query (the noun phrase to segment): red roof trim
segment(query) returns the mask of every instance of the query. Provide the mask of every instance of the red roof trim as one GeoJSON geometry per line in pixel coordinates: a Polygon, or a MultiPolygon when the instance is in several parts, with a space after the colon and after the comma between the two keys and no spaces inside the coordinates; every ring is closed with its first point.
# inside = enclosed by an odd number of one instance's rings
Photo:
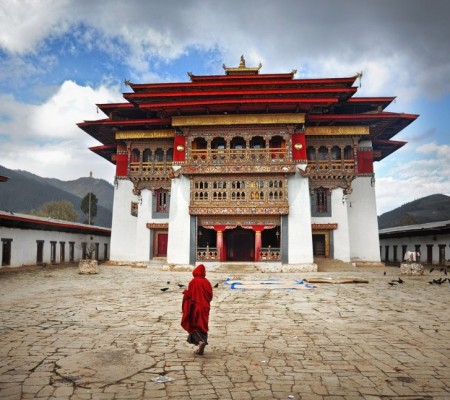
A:
{"type": "Polygon", "coordinates": [[[316,115],[312,114],[308,116],[308,121],[315,122],[313,121],[344,120],[368,120],[372,119],[395,118],[400,118],[415,119],[419,116],[414,114],[409,114],[386,112],[381,112],[379,113],[355,114],[336,114],[316,115]]]}
{"type": "Polygon", "coordinates": [[[128,120],[123,120],[117,119],[119,120],[104,119],[96,121],[87,121],[77,124],[80,128],[82,127],[96,125],[159,125],[163,124],[164,125],[171,124],[171,118],[162,118],[160,119],[150,119],[128,120]]]}
{"type": "Polygon", "coordinates": [[[178,102],[154,103],[150,103],[140,104],[140,108],[149,109],[156,109],[172,107],[196,106],[201,105],[211,105],[234,104],[263,104],[270,103],[268,104],[293,103],[337,103],[339,99],[333,98],[287,98],[283,99],[277,98],[257,98],[253,99],[220,99],[214,100],[192,101],[178,102]]]}
{"type": "Polygon", "coordinates": [[[389,102],[389,103],[395,100],[397,98],[395,97],[353,97],[347,101],[352,103],[354,102],[357,103],[376,102],[389,102]]]}
{"type": "Polygon", "coordinates": [[[225,81],[207,82],[203,83],[191,82],[167,83],[143,84],[135,84],[131,85],[131,89],[157,89],[180,88],[208,87],[217,86],[221,87],[228,86],[238,86],[277,85],[283,85],[287,86],[313,84],[340,84],[344,83],[353,84],[357,77],[347,78],[335,78],[313,79],[293,79],[288,81],[284,80],[277,81],[263,80],[255,82],[249,81],[240,81],[242,82],[229,81],[231,76],[223,76],[225,81]]]}
{"type": "Polygon", "coordinates": [[[254,90],[236,90],[214,91],[196,91],[153,93],[132,93],[124,95],[125,97],[130,99],[143,98],[161,97],[202,96],[235,96],[256,95],[279,94],[298,94],[331,93],[354,93],[358,90],[355,86],[350,88],[311,88],[306,89],[302,88],[282,89],[254,90]]]}

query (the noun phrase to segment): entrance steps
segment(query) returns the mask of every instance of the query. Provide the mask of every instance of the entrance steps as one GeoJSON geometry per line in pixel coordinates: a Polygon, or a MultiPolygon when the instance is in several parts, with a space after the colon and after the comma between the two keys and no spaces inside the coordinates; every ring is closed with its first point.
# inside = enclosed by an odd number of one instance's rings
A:
{"type": "Polygon", "coordinates": [[[214,270],[216,272],[227,273],[231,274],[244,273],[258,273],[259,271],[256,267],[254,263],[248,262],[249,263],[241,262],[227,262],[217,266],[214,270]]]}
{"type": "Polygon", "coordinates": [[[314,262],[318,267],[318,272],[327,272],[350,271],[356,271],[358,270],[354,263],[350,262],[345,262],[340,260],[327,258],[315,257],[314,262]]]}

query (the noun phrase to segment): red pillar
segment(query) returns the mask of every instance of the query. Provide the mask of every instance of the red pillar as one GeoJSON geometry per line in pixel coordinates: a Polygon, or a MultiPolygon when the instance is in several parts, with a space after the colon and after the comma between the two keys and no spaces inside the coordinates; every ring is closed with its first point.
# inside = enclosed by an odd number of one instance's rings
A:
{"type": "Polygon", "coordinates": [[[223,231],[219,230],[217,230],[216,246],[219,254],[219,259],[221,262],[225,260],[224,244],[223,239],[223,231]]]}
{"type": "Polygon", "coordinates": [[[260,260],[260,252],[262,245],[262,238],[261,231],[255,231],[255,252],[254,261],[257,262],[260,260]]]}

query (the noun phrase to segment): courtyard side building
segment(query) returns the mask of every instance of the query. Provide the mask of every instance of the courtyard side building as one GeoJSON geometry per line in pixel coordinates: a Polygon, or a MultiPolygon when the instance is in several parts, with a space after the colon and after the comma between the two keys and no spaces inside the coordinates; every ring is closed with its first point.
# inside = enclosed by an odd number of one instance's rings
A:
{"type": "Polygon", "coordinates": [[[391,139],[418,116],[384,111],[395,97],[356,97],[358,74],[347,78],[295,79],[295,73],[260,74],[261,67],[247,67],[243,56],[238,67],[224,67],[224,75],[198,76],[188,72],[190,82],[137,84],[126,81],[132,92],[124,94],[125,103],[97,104],[107,117],[101,120],[78,123],[79,127],[103,144],[90,149],[116,165],[115,189],[111,243],[111,261],[146,261],[160,259],[170,265],[192,265],[201,262],[211,266],[231,262],[251,262],[263,269],[267,266],[284,270],[314,270],[317,256],[359,263],[380,263],[373,162],[382,160],[405,144],[391,139]]]}

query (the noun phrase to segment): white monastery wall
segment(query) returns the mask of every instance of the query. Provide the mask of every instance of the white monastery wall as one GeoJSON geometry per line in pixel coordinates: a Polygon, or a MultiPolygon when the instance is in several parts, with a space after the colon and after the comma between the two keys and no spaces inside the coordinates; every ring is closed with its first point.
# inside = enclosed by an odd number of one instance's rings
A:
{"type": "Polygon", "coordinates": [[[314,259],[313,257],[311,221],[310,205],[309,182],[308,177],[302,177],[298,172],[288,178],[288,200],[289,204],[288,227],[288,263],[292,264],[313,263],[314,259]]]}
{"type": "MultiPolygon", "coordinates": [[[[152,221],[152,206],[153,196],[150,190],[141,190],[142,201],[140,205],[139,203],[139,207],[136,225],[135,255],[133,260],[138,261],[143,261],[147,262],[150,258],[150,229],[147,228],[147,223],[152,221]]],[[[161,223],[161,220],[157,221],[161,223]]]]}
{"type": "Polygon", "coordinates": [[[407,246],[405,251],[416,251],[415,245],[420,245],[420,261],[423,263],[427,263],[428,250],[428,246],[432,246],[432,264],[437,265],[439,264],[439,249],[441,245],[445,250],[445,260],[450,261],[450,234],[430,234],[428,235],[380,239],[380,244],[381,260],[385,262],[398,262],[402,261],[403,251],[403,246],[407,246]],[[397,260],[394,256],[394,246],[397,246],[397,260]],[[389,246],[387,260],[386,257],[386,246],[389,246]]]}
{"type": "Polygon", "coordinates": [[[356,177],[352,184],[353,192],[347,196],[347,200],[348,216],[349,216],[351,260],[355,261],[380,262],[378,227],[377,210],[376,205],[375,188],[371,184],[371,176],[356,177]]]}
{"type": "Polygon", "coordinates": [[[136,248],[137,218],[131,215],[131,202],[138,202],[138,197],[132,193],[133,185],[131,181],[118,179],[118,187],[114,191],[113,213],[111,233],[111,252],[110,259],[113,261],[136,261],[136,248]]]}
{"type": "Polygon", "coordinates": [[[338,227],[336,230],[333,230],[333,253],[330,257],[346,262],[350,262],[351,258],[350,253],[350,246],[349,231],[348,214],[347,203],[342,201],[343,197],[343,189],[338,188],[331,191],[331,217],[312,217],[312,224],[320,224],[337,223],[338,227]]]}
{"type": "MultiPolygon", "coordinates": [[[[88,234],[72,233],[53,231],[0,227],[0,239],[12,239],[11,246],[11,263],[6,267],[18,267],[26,265],[36,265],[37,259],[37,241],[44,241],[43,252],[43,263],[51,264],[51,242],[56,242],[56,251],[55,264],[61,263],[60,242],[65,242],[64,258],[64,262],[69,262],[70,258],[70,251],[69,242],[75,242],[74,249],[74,261],[79,261],[82,256],[82,250],[81,243],[85,242],[90,243],[92,238],[92,243],[99,243],[99,253],[97,256],[99,260],[104,260],[104,246],[105,242],[109,246],[110,241],[109,237],[100,236],[88,234]]],[[[2,246],[0,246],[0,261],[2,258],[2,246]]]]}
{"type": "Polygon", "coordinates": [[[190,192],[190,180],[186,177],[182,175],[180,177],[172,180],[170,206],[168,239],[167,258],[167,262],[170,264],[188,265],[190,260],[190,216],[189,212],[190,192]]]}

